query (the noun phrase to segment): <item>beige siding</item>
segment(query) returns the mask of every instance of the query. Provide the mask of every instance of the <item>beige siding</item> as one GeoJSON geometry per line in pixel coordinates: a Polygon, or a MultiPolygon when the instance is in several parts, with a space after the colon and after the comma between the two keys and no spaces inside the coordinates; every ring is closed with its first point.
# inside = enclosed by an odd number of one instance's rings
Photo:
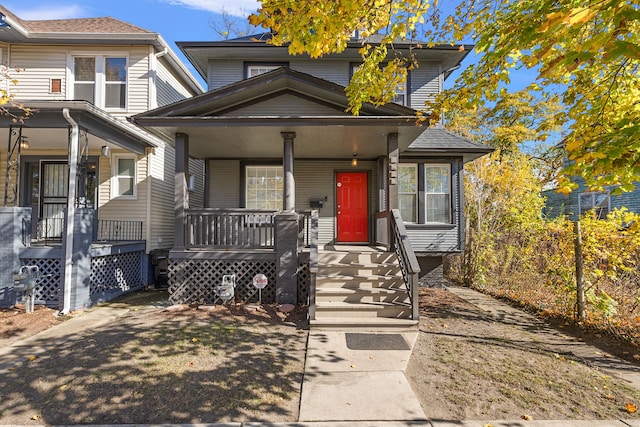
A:
{"type": "Polygon", "coordinates": [[[149,82],[148,78],[149,72],[148,50],[146,46],[53,46],[31,45],[12,45],[10,55],[11,67],[18,67],[21,71],[15,75],[19,84],[12,90],[18,99],[27,100],[31,99],[44,100],[62,100],[67,99],[67,67],[70,54],[110,54],[114,53],[127,55],[129,63],[127,112],[113,112],[117,116],[122,117],[148,110],[149,82]],[[50,79],[62,79],[62,93],[56,94],[50,93],[50,79]]]}
{"type": "Polygon", "coordinates": [[[168,248],[173,247],[174,237],[175,204],[174,200],[175,160],[175,151],[173,147],[166,145],[163,147],[159,147],[154,150],[155,154],[151,155],[150,177],[152,190],[151,195],[150,211],[151,215],[151,238],[148,245],[150,249],[163,248],[168,248]]]}
{"type": "Polygon", "coordinates": [[[156,80],[156,86],[157,106],[163,106],[186,98],[192,96],[192,95],[188,88],[183,85],[173,71],[166,66],[166,61],[161,59],[157,61],[156,80]]]}
{"type": "MultiPolygon", "coordinates": [[[[143,239],[147,238],[146,234],[147,200],[147,156],[137,156],[136,167],[136,199],[125,199],[111,198],[111,183],[113,159],[100,158],[98,183],[99,187],[98,202],[98,213],[99,219],[110,220],[121,220],[140,221],[144,224],[142,228],[143,234],[143,239]]],[[[124,151],[118,151],[114,150],[112,154],[128,154],[124,151]]]]}

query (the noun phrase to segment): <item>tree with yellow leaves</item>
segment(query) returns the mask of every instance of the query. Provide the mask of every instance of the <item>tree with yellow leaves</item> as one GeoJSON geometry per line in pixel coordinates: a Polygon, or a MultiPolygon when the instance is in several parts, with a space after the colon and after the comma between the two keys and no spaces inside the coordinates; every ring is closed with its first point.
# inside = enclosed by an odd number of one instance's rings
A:
{"type": "Polygon", "coordinates": [[[250,17],[250,23],[270,29],[273,33],[272,44],[287,44],[290,54],[306,53],[313,57],[344,50],[354,31],[359,31],[365,38],[361,52],[363,63],[360,73],[355,73],[350,86],[359,88],[348,91],[352,112],[357,114],[363,102],[384,103],[393,99],[388,89],[395,87],[395,79],[401,78],[403,71],[416,65],[411,57],[392,55],[393,43],[399,39],[415,41],[416,47],[430,47],[436,44],[462,42],[472,37],[480,60],[466,69],[451,90],[447,90],[428,111],[434,119],[453,106],[478,106],[499,101],[505,97],[512,70],[525,68],[536,70],[539,76],[527,89],[540,91],[543,98],[557,94],[564,107],[558,115],[570,130],[564,142],[571,162],[560,181],[562,190],[570,191],[574,186],[568,178],[581,173],[594,190],[613,184],[623,191],[629,191],[640,176],[640,0],[599,0],[595,1],[551,0],[460,0],[454,10],[448,11],[433,0],[262,0],[262,7],[250,17]],[[368,44],[365,37],[376,33],[385,34],[380,43],[368,44]]]}

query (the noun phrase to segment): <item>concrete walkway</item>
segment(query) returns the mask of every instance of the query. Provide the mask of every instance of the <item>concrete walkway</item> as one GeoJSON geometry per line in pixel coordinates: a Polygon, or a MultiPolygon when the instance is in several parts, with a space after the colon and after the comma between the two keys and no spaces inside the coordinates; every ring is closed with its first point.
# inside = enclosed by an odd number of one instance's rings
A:
{"type": "MultiPolygon", "coordinates": [[[[345,330],[333,331],[311,330],[309,336],[300,406],[299,423],[243,423],[197,424],[191,426],[224,427],[443,427],[484,427],[488,421],[472,420],[433,420],[423,412],[404,374],[419,332],[385,333],[374,334],[345,330]]],[[[632,385],[640,389],[640,368],[604,354],[592,347],[547,328],[533,316],[468,288],[450,287],[450,291],[492,315],[497,321],[540,325],[540,340],[545,340],[627,380],[632,385]]],[[[81,335],[88,330],[113,322],[129,311],[125,304],[106,304],[94,308],[34,336],[0,349],[0,374],[16,363],[21,363],[31,355],[43,354],[60,344],[81,335]]],[[[492,420],[489,425],[496,427],[640,427],[640,420],[564,420],[556,421],[492,420]]]]}

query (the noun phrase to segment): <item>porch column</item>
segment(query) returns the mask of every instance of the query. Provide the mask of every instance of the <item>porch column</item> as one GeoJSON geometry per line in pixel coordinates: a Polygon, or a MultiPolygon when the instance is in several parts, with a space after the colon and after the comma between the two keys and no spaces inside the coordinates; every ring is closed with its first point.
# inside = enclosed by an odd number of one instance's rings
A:
{"type": "Polygon", "coordinates": [[[399,208],[398,195],[398,166],[399,160],[398,137],[398,133],[389,133],[387,137],[388,171],[387,176],[387,209],[390,210],[399,208]]]}
{"type": "Polygon", "coordinates": [[[189,163],[188,159],[189,147],[189,135],[182,133],[176,133],[175,141],[176,157],[174,192],[175,209],[174,246],[177,249],[184,249],[186,244],[185,239],[185,225],[186,217],[185,210],[189,208],[188,191],[188,185],[189,163]]]}
{"type": "Polygon", "coordinates": [[[295,190],[294,167],[294,150],[293,143],[296,136],[296,132],[281,132],[284,142],[283,168],[284,170],[284,186],[283,209],[286,212],[295,212],[295,190]]]}

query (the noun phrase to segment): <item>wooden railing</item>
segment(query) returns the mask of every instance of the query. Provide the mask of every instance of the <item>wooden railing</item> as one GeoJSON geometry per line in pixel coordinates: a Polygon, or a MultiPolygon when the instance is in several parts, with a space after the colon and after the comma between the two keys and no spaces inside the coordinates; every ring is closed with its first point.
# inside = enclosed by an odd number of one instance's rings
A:
{"type": "Polygon", "coordinates": [[[398,257],[403,277],[405,283],[412,307],[412,320],[419,320],[419,290],[418,275],[420,268],[416,257],[410,242],[399,210],[393,209],[390,214],[389,218],[390,228],[391,246],[398,257]]]}
{"type": "Polygon", "coordinates": [[[275,239],[275,217],[276,211],[266,210],[234,209],[187,209],[185,213],[185,247],[190,248],[215,248],[219,249],[228,248],[263,249],[273,249],[275,239]]]}

